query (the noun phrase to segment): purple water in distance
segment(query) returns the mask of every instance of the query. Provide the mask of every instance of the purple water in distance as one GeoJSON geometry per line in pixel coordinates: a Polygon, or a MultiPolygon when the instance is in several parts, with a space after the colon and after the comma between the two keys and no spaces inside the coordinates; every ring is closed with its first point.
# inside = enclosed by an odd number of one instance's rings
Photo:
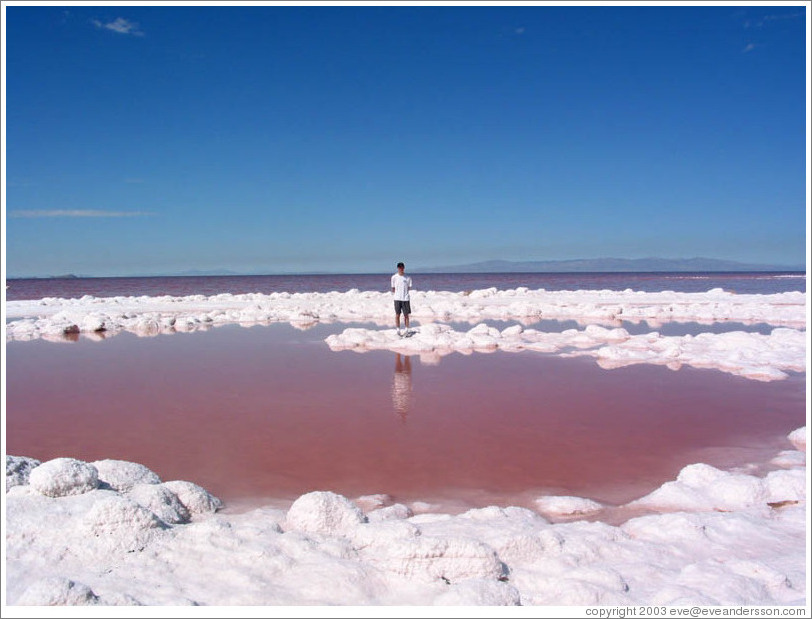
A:
{"type": "MultiPolygon", "coordinates": [[[[336,274],[332,275],[276,275],[220,276],[12,279],[7,281],[6,297],[8,301],[38,299],[47,297],[78,298],[87,295],[98,297],[123,296],[174,296],[285,292],[325,292],[357,289],[363,291],[388,291],[389,274],[336,274]]],[[[765,294],[806,290],[806,276],[802,273],[736,273],[475,273],[431,274],[411,273],[416,290],[441,290],[455,292],[487,288],[510,289],[525,287],[530,289],[563,290],[591,289],[622,290],[629,289],[648,292],[668,290],[680,292],[704,292],[717,287],[741,294],[765,294]]]]}

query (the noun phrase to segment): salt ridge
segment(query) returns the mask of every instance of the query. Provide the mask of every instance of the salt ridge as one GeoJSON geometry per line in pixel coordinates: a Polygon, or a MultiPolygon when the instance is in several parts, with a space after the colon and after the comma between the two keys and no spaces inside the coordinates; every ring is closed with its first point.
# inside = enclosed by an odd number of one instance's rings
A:
{"type": "Polygon", "coordinates": [[[620,509],[630,509],[630,518],[618,526],[581,518],[600,513],[604,505],[578,497],[538,497],[538,509],[487,507],[459,514],[419,513],[418,505],[388,504],[384,495],[351,499],[325,490],[301,495],[287,510],[267,507],[239,514],[223,513],[221,502],[197,485],[184,481],[165,482],[141,464],[111,460],[88,463],[63,457],[43,463],[24,457],[7,456],[7,597],[11,605],[617,605],[806,605],[806,430],[805,426],[788,435],[788,450],[775,458],[775,469],[762,477],[697,464],[685,467],[676,479],[620,509]]]}
{"type": "Polygon", "coordinates": [[[795,329],[776,328],[768,335],[738,331],[720,334],[704,333],[694,336],[663,336],[656,332],[633,336],[621,328],[609,329],[596,325],[591,325],[582,330],[570,329],[560,332],[545,332],[516,325],[500,330],[481,323],[466,332],[455,331],[450,326],[434,323],[415,328],[408,338],[400,337],[395,329],[383,330],[348,328],[341,333],[328,336],[325,340],[332,350],[353,350],[361,353],[370,350],[391,350],[408,354],[419,354],[423,363],[436,363],[442,356],[455,352],[466,354],[499,350],[514,352],[526,350],[570,356],[593,356],[602,367],[608,369],[643,363],[663,365],[675,370],[687,365],[703,368],[713,368],[746,378],[764,381],[785,379],[788,371],[803,372],[806,368],[806,333],[795,329]]]}
{"type": "MultiPolygon", "coordinates": [[[[353,290],[346,292],[194,295],[182,297],[120,297],[100,298],[87,296],[77,299],[46,298],[35,301],[10,301],[6,303],[7,340],[22,340],[76,333],[114,333],[128,331],[142,335],[189,331],[224,324],[249,324],[279,322],[302,324],[345,322],[374,322],[391,325],[391,294],[353,290]]],[[[607,290],[551,291],[520,288],[505,290],[491,288],[464,292],[412,291],[413,318],[423,322],[502,320],[537,321],[541,319],[577,320],[588,323],[608,324],[645,321],[654,327],[670,322],[707,322],[732,321],[798,328],[805,326],[805,293],[796,291],[766,295],[740,295],[716,289],[703,293],[613,291],[607,290]]]]}

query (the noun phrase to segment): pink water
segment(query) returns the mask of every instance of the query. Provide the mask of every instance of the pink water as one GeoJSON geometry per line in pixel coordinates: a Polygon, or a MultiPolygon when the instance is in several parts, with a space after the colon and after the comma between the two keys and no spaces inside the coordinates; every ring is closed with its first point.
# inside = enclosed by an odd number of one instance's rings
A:
{"type": "Polygon", "coordinates": [[[87,461],[108,458],[141,462],[164,478],[192,480],[232,504],[262,504],[269,499],[290,500],[310,490],[332,490],[350,496],[386,492],[399,501],[420,500],[461,506],[523,504],[539,494],[570,494],[618,504],[641,496],[674,477],[685,464],[701,461],[724,467],[766,461],[779,450],[790,448],[785,435],[805,423],[805,389],[803,375],[768,384],[729,376],[717,371],[637,366],[603,371],[590,359],[564,359],[529,353],[451,354],[435,365],[389,352],[331,352],[322,339],[340,327],[321,326],[304,333],[286,325],[220,328],[210,332],[143,338],[122,334],[103,342],[12,342],[7,344],[6,453],[42,459],[67,456],[87,461]]]}

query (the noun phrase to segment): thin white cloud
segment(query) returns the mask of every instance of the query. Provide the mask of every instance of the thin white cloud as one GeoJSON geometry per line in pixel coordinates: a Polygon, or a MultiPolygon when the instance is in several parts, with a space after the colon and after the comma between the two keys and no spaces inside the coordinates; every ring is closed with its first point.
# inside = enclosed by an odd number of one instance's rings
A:
{"type": "Polygon", "coordinates": [[[108,23],[104,23],[99,20],[94,19],[92,22],[97,28],[106,29],[120,34],[136,36],[143,36],[144,34],[140,29],[139,24],[128,20],[120,17],[108,23]]]}
{"type": "Polygon", "coordinates": [[[747,53],[752,51],[755,49],[756,45],[752,43],[750,43],[746,45],[746,46],[742,51],[742,53],[747,53]]]}
{"type": "Polygon", "coordinates": [[[112,211],[84,209],[82,210],[24,210],[11,211],[7,214],[13,218],[113,218],[132,217],[149,216],[151,213],[134,211],[112,211]]]}
{"type": "Polygon", "coordinates": [[[805,17],[805,13],[801,12],[795,12],[797,13],[772,14],[763,16],[757,19],[747,20],[744,24],[745,28],[755,27],[756,28],[761,28],[770,23],[784,20],[801,18],[805,17]]]}

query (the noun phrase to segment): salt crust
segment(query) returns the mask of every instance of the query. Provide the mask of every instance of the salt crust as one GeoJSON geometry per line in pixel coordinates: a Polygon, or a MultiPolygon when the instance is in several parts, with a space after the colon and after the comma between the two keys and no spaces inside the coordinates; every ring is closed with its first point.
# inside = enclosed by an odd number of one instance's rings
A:
{"type": "MultiPolygon", "coordinates": [[[[685,467],[674,480],[624,507],[631,517],[619,526],[581,519],[553,523],[547,517],[598,514],[603,505],[581,497],[537,497],[537,509],[488,507],[459,514],[420,513],[425,506],[393,504],[386,495],[368,495],[355,501],[329,491],[310,492],[297,499],[287,511],[268,507],[239,514],[218,513],[222,503],[199,486],[185,481],[164,482],[142,465],[110,460],[93,464],[63,457],[43,463],[25,457],[7,456],[6,532],[7,540],[7,599],[11,605],[330,605],[805,605],[806,460],[788,456],[789,448],[773,461],[786,466],[760,477],[722,470],[700,463],[685,467]]],[[[797,449],[805,450],[805,427],[790,434],[797,449]]]]}
{"type": "Polygon", "coordinates": [[[596,358],[602,368],[611,369],[644,363],[662,365],[676,371],[685,365],[701,368],[712,368],[753,380],[770,381],[787,378],[787,372],[803,372],[806,368],[806,333],[795,329],[775,328],[769,335],[740,331],[717,334],[704,333],[694,336],[663,336],[656,332],[632,336],[623,328],[608,329],[597,325],[589,325],[584,330],[570,329],[560,332],[545,332],[516,325],[500,330],[481,323],[467,331],[455,331],[448,325],[431,323],[418,327],[410,338],[399,337],[395,329],[384,330],[348,328],[341,333],[328,336],[325,340],[332,350],[352,350],[359,352],[374,350],[389,350],[419,355],[422,363],[437,363],[442,356],[456,352],[466,354],[499,350],[513,352],[525,350],[571,356],[590,356],[596,358]]]}
{"type": "MultiPolygon", "coordinates": [[[[612,291],[550,291],[521,288],[506,290],[489,289],[458,293],[433,291],[413,293],[414,321],[421,323],[410,338],[400,338],[395,329],[348,328],[325,339],[331,350],[389,350],[419,355],[423,363],[437,363],[445,354],[526,350],[568,356],[592,356],[606,370],[641,363],[662,365],[675,370],[685,365],[715,369],[758,381],[784,380],[789,373],[806,371],[805,292],[790,292],[768,295],[739,295],[716,289],[703,293],[612,291]],[[721,322],[764,323],[775,327],[768,335],[743,331],[665,337],[656,331],[632,336],[621,324],[644,322],[653,327],[672,322],[696,322],[706,324],[721,322]],[[584,328],[547,332],[525,327],[542,319],[577,320],[584,328]],[[482,320],[519,321],[499,331],[482,320]],[[458,332],[445,322],[474,323],[472,328],[458,332]]],[[[196,295],[183,297],[128,297],[64,299],[47,298],[36,301],[8,301],[7,341],[40,339],[65,342],[67,337],[102,338],[125,331],[144,336],[200,330],[227,324],[255,325],[284,321],[303,329],[321,322],[368,322],[391,325],[390,294],[352,290],[348,292],[196,295]]]]}
{"type": "MultiPolygon", "coordinates": [[[[47,298],[30,301],[10,301],[6,302],[7,340],[25,340],[41,338],[61,339],[65,334],[111,334],[127,331],[146,336],[170,332],[186,332],[226,324],[247,324],[286,322],[305,328],[320,322],[370,322],[390,326],[392,310],[390,293],[353,290],[347,292],[195,295],[182,297],[162,296],[116,297],[100,298],[87,295],[78,299],[47,298]]],[[[423,323],[452,322],[478,323],[484,320],[515,320],[529,324],[543,319],[576,320],[585,324],[616,326],[622,321],[637,323],[644,321],[653,327],[672,322],[709,323],[731,321],[797,328],[803,328],[806,323],[805,307],[806,293],[797,291],[765,295],[740,295],[716,289],[701,293],[616,291],[606,290],[548,291],[520,288],[505,290],[493,288],[464,292],[412,291],[413,318],[423,323]]]]}
{"type": "Polygon", "coordinates": [[[537,509],[542,515],[554,517],[555,516],[577,516],[597,513],[603,509],[603,505],[593,500],[578,497],[564,496],[546,496],[535,499],[535,504],[537,509]]]}

